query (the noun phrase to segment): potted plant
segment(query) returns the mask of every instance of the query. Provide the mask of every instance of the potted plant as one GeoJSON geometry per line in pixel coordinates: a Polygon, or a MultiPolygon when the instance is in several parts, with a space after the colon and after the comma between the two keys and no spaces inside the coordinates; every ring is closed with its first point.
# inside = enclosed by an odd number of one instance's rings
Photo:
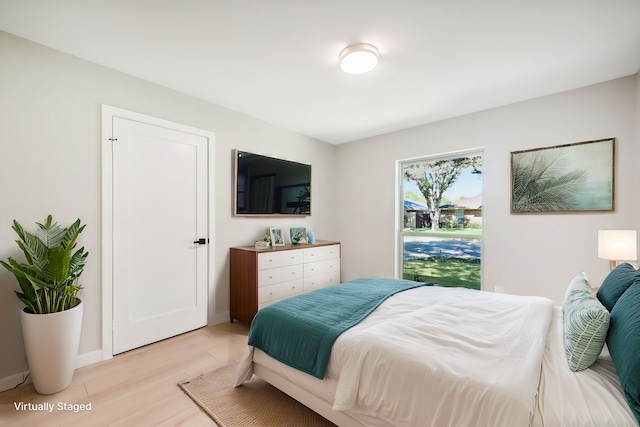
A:
{"type": "Polygon", "coordinates": [[[75,367],[81,332],[83,304],[77,296],[82,287],[77,281],[83,271],[88,254],[84,248],[75,249],[78,237],[85,227],[78,218],[69,228],[60,227],[49,214],[44,224],[36,223],[38,227],[34,233],[28,232],[14,219],[12,228],[20,238],[16,242],[24,254],[25,262],[18,262],[10,256],[7,261],[0,260],[0,264],[13,273],[22,291],[15,291],[18,297],[26,305],[20,314],[26,353],[34,387],[38,393],[45,394],[57,393],[70,385],[75,367]]]}

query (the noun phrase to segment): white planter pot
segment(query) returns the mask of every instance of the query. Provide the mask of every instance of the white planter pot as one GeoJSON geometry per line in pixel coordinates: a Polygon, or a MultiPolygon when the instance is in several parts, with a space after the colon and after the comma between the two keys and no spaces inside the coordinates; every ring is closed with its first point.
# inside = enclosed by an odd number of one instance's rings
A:
{"type": "Polygon", "coordinates": [[[34,387],[39,394],[52,394],[63,390],[71,384],[75,367],[79,346],[82,324],[83,304],[81,300],[74,308],[61,312],[49,314],[32,314],[21,311],[21,320],[26,353],[34,387]]]}

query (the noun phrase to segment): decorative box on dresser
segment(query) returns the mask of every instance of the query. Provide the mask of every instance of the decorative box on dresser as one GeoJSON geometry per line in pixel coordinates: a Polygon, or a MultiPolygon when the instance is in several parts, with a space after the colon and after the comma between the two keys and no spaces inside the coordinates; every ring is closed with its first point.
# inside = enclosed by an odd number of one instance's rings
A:
{"type": "Polygon", "coordinates": [[[340,283],[340,243],[333,241],[317,241],[313,244],[289,245],[267,249],[257,249],[252,246],[230,248],[230,317],[231,323],[235,319],[249,326],[259,308],[285,298],[340,283]]]}

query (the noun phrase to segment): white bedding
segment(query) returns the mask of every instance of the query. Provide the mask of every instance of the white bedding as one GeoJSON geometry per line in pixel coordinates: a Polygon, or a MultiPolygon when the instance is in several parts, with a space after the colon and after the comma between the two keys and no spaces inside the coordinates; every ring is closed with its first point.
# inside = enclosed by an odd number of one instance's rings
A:
{"type": "Polygon", "coordinates": [[[250,351],[241,363],[237,384],[251,376],[252,360],[271,369],[288,380],[359,419],[363,425],[423,426],[533,426],[537,427],[638,426],[625,402],[611,362],[603,359],[591,368],[578,373],[569,371],[564,354],[562,331],[562,310],[544,298],[511,296],[459,289],[446,289],[430,287],[410,290],[391,297],[366,319],[340,336],[334,345],[326,379],[322,381],[275,361],[259,351],[250,351]]]}
{"type": "Polygon", "coordinates": [[[379,417],[397,427],[428,426],[477,426],[508,427],[529,425],[536,407],[536,396],[542,359],[553,307],[552,300],[538,297],[521,297],[493,294],[460,288],[427,287],[399,293],[357,326],[342,334],[334,345],[328,375],[338,379],[334,408],[379,417]]]}
{"type": "Polygon", "coordinates": [[[533,427],[634,427],[638,425],[626,401],[612,361],[605,348],[595,364],[583,371],[573,372],[569,370],[564,349],[563,334],[563,313],[561,308],[556,307],[548,336],[543,362],[539,390],[538,407],[533,427]]]}

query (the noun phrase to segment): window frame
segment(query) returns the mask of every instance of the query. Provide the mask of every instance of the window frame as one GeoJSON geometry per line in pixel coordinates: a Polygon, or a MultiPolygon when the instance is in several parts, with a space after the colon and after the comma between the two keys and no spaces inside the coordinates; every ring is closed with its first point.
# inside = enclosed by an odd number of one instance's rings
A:
{"type": "MultiPolygon", "coordinates": [[[[395,253],[395,278],[403,279],[404,267],[404,238],[412,236],[427,237],[446,238],[451,236],[443,236],[441,233],[429,231],[423,232],[408,232],[404,231],[404,167],[411,164],[435,162],[441,160],[448,160],[461,157],[466,157],[481,156],[484,163],[485,151],[482,147],[432,155],[420,156],[396,161],[396,203],[395,234],[396,238],[395,253]]],[[[476,234],[456,233],[454,237],[462,239],[480,239],[480,289],[484,291],[484,239],[485,235],[484,212],[484,196],[485,178],[483,173],[481,178],[482,186],[482,205],[483,216],[482,231],[480,235],[476,234]]]]}

